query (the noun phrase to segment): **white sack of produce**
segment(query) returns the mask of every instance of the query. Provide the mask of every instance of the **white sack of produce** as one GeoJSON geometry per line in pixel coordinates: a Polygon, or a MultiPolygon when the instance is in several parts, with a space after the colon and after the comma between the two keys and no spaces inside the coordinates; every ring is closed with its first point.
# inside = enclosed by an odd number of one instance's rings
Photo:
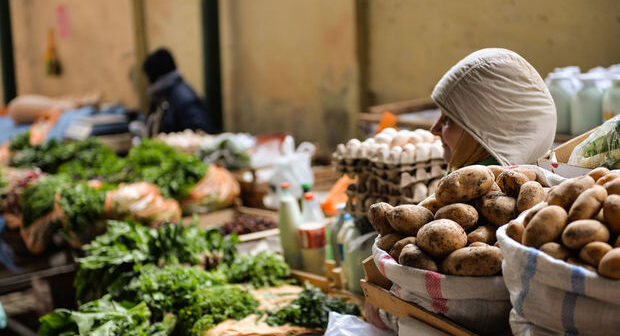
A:
{"type": "Polygon", "coordinates": [[[233,175],[226,169],[214,165],[210,165],[206,174],[191,190],[187,196],[181,201],[181,205],[183,212],[188,214],[195,213],[204,213],[213,211],[228,207],[233,205],[234,201],[240,194],[240,185],[233,175]]]}
{"type": "Polygon", "coordinates": [[[181,217],[181,211],[178,202],[172,199],[165,199],[161,194],[155,185],[144,182],[129,184],[121,184],[118,189],[110,191],[106,194],[105,209],[106,217],[115,218],[122,218],[129,216],[138,221],[150,224],[156,224],[167,221],[172,222],[179,222],[181,217]]]}
{"type": "Polygon", "coordinates": [[[392,293],[406,301],[412,302],[430,311],[446,316],[462,326],[481,334],[496,334],[506,331],[508,323],[508,317],[511,306],[507,289],[501,276],[479,277],[452,276],[401,265],[396,262],[389,254],[377,247],[376,241],[372,248],[373,258],[381,274],[393,282],[392,293]]]}
{"type": "MultiPolygon", "coordinates": [[[[617,334],[620,329],[620,281],[602,277],[593,272],[554,258],[539,250],[518,243],[506,234],[506,225],[496,231],[504,259],[502,266],[505,283],[508,288],[513,306],[510,317],[511,327],[515,335],[553,335],[557,334],[576,335],[608,335],[617,334]]],[[[524,213],[520,218],[521,220],[528,213],[524,213]]]]}
{"type": "Polygon", "coordinates": [[[595,131],[584,141],[575,147],[568,161],[569,164],[587,168],[594,168],[603,166],[612,169],[616,169],[620,168],[620,115],[607,121],[595,131]]]}

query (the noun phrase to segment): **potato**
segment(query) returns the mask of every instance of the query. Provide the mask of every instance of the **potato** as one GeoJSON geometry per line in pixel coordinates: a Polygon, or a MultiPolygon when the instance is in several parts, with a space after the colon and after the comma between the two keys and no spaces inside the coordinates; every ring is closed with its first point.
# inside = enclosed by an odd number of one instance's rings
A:
{"type": "Polygon", "coordinates": [[[401,265],[413,267],[436,272],[438,271],[438,267],[434,260],[422,251],[419,247],[414,244],[409,244],[402,248],[398,261],[401,265]]]}
{"type": "Polygon", "coordinates": [[[527,177],[529,181],[537,181],[538,176],[536,171],[530,168],[520,166],[513,169],[512,170],[522,174],[526,176],[527,177]]]}
{"type": "Polygon", "coordinates": [[[620,195],[609,195],[603,204],[603,215],[606,223],[611,231],[615,234],[620,234],[620,195]]]}
{"type": "Polygon", "coordinates": [[[416,205],[399,205],[388,211],[387,216],[389,224],[398,232],[408,236],[415,236],[421,227],[435,218],[429,209],[416,205]]]}
{"type": "Polygon", "coordinates": [[[490,245],[483,242],[474,242],[468,245],[470,247],[486,246],[490,246],[490,245]]]}
{"type": "Polygon", "coordinates": [[[612,247],[608,244],[604,242],[597,241],[595,242],[591,242],[585,245],[581,250],[579,254],[580,259],[589,264],[597,268],[601,260],[605,254],[612,250],[612,247]]]}
{"type": "Polygon", "coordinates": [[[427,209],[433,213],[434,215],[442,206],[442,204],[436,199],[434,194],[417,204],[427,209]]]}
{"type": "Polygon", "coordinates": [[[607,197],[607,192],[605,188],[595,184],[594,186],[586,190],[581,194],[577,198],[571,207],[568,216],[568,222],[571,222],[582,219],[590,219],[596,216],[602,207],[603,203],[607,197]]]}
{"type": "Polygon", "coordinates": [[[552,188],[547,187],[543,187],[544,194],[545,196],[545,198],[546,200],[552,188]]]}
{"type": "Polygon", "coordinates": [[[587,175],[591,177],[596,181],[597,181],[602,177],[610,173],[610,170],[604,167],[599,167],[595,169],[594,169],[587,174],[587,175]]]}
{"type": "Polygon", "coordinates": [[[527,227],[528,224],[535,215],[542,209],[547,207],[549,205],[545,203],[542,206],[535,210],[531,210],[524,216],[523,220],[523,224],[524,228],[527,227]]]}
{"type": "Polygon", "coordinates": [[[597,269],[581,260],[577,258],[569,258],[565,261],[568,263],[572,265],[580,266],[585,268],[593,272],[597,272],[597,269]]]}
{"type": "Polygon", "coordinates": [[[448,219],[440,219],[431,222],[425,225],[420,229],[416,238],[416,244],[424,251],[434,257],[443,257],[449,254],[453,251],[466,246],[467,242],[467,236],[464,230],[460,225],[453,221],[448,219]]]}
{"type": "Polygon", "coordinates": [[[527,246],[538,248],[545,243],[557,240],[561,235],[566,225],[567,219],[567,214],[565,210],[558,206],[552,205],[538,211],[525,228],[523,234],[523,244],[527,246]]]}
{"type": "Polygon", "coordinates": [[[459,249],[453,252],[446,257],[442,264],[442,270],[444,274],[463,276],[490,276],[499,273],[501,270],[502,256],[501,251],[498,247],[490,246],[473,246],[459,249]]]}
{"type": "Polygon", "coordinates": [[[379,202],[381,203],[376,203],[370,206],[368,213],[368,218],[370,222],[377,232],[381,235],[386,235],[396,231],[390,225],[387,219],[387,213],[393,208],[390,204],[383,202],[379,202]]]}
{"type": "Polygon", "coordinates": [[[582,176],[566,180],[559,185],[550,192],[546,200],[549,205],[557,205],[568,211],[573,203],[582,192],[594,185],[594,180],[589,176],[582,176]]]}
{"type": "Polygon", "coordinates": [[[496,180],[499,175],[503,172],[507,170],[505,167],[496,165],[491,165],[486,167],[494,174],[494,180],[496,180]]]}
{"type": "Polygon", "coordinates": [[[394,259],[398,261],[403,248],[407,245],[410,244],[415,244],[417,238],[413,237],[407,237],[402,239],[395,243],[389,253],[392,257],[394,259]]]}
{"type": "Polygon", "coordinates": [[[570,251],[560,244],[555,242],[550,242],[543,244],[540,248],[540,250],[552,257],[558,259],[563,260],[567,260],[570,256],[571,258],[571,253],[570,251]]]}
{"type": "Polygon", "coordinates": [[[516,218],[518,214],[517,211],[516,199],[508,196],[500,192],[489,192],[480,199],[479,206],[480,213],[491,223],[500,226],[507,223],[512,219],[516,218]]]}
{"type": "Polygon", "coordinates": [[[538,182],[534,181],[528,181],[522,185],[517,199],[517,209],[519,213],[529,209],[541,202],[545,200],[545,193],[542,186],[538,182]]]}
{"type": "Polygon", "coordinates": [[[614,194],[616,195],[620,195],[620,179],[615,179],[611,181],[604,184],[605,189],[606,189],[608,194],[610,195],[614,194]]]}
{"type": "Polygon", "coordinates": [[[588,219],[590,220],[579,220],[571,223],[567,226],[562,234],[562,242],[567,248],[578,249],[591,242],[596,241],[607,242],[610,236],[609,231],[603,224],[596,220],[588,219]]]}
{"type": "Polygon", "coordinates": [[[601,260],[598,269],[599,274],[613,279],[620,279],[620,248],[614,248],[606,254],[601,260]]]}
{"type": "Polygon", "coordinates": [[[405,237],[397,233],[389,233],[391,234],[383,235],[378,239],[377,243],[377,247],[387,252],[389,252],[395,244],[395,243],[399,241],[405,237]]]}
{"type": "Polygon", "coordinates": [[[478,165],[463,167],[441,179],[437,188],[436,195],[437,200],[446,205],[459,202],[463,203],[477,198],[487,193],[492,186],[494,181],[494,176],[492,172],[484,166],[478,165]]]}
{"type": "Polygon", "coordinates": [[[529,181],[528,177],[514,170],[506,170],[500,174],[497,178],[496,182],[502,191],[508,195],[515,198],[519,195],[520,189],[522,185],[529,181]]]}
{"type": "Polygon", "coordinates": [[[506,234],[514,240],[520,243],[522,243],[522,238],[524,229],[523,224],[515,220],[511,221],[506,225],[508,225],[506,229],[506,234]]]}
{"type": "Polygon", "coordinates": [[[600,178],[596,181],[596,184],[601,185],[605,185],[605,184],[614,180],[620,178],[620,174],[612,172],[600,178]]]}
{"type": "Polygon", "coordinates": [[[463,229],[467,230],[475,225],[478,221],[478,213],[476,209],[472,206],[467,204],[459,203],[456,203],[442,207],[438,210],[435,215],[435,219],[449,219],[454,221],[463,227],[463,229]]]}
{"type": "Polygon", "coordinates": [[[596,215],[594,219],[595,219],[601,222],[606,222],[604,218],[604,212],[602,208],[601,208],[597,215],[596,215]]]}
{"type": "Polygon", "coordinates": [[[467,240],[469,244],[476,242],[482,242],[492,246],[496,241],[496,227],[485,225],[483,226],[480,226],[471,232],[467,236],[467,240]]]}
{"type": "Polygon", "coordinates": [[[492,191],[502,192],[501,188],[499,186],[496,182],[494,182],[490,190],[489,191],[489,192],[492,191]]]}

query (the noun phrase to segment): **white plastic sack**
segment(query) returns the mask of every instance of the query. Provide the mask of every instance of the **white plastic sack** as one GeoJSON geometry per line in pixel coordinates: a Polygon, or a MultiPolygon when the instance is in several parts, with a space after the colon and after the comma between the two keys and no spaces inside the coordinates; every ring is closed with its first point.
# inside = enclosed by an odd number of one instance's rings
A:
{"type": "Polygon", "coordinates": [[[391,336],[395,335],[393,332],[379,329],[353,315],[344,315],[332,311],[329,314],[329,319],[328,326],[325,332],[324,336],[391,336]]]}
{"type": "MultiPolygon", "coordinates": [[[[575,266],[553,258],[537,249],[522,245],[506,235],[506,226],[498,228],[497,236],[503,256],[502,266],[504,278],[513,306],[510,316],[510,323],[514,335],[617,335],[620,331],[620,281],[605,278],[580,266],[575,266]]],[[[524,213],[516,220],[522,220],[526,213],[524,213]]]]}
{"type": "Polygon", "coordinates": [[[501,276],[483,277],[469,277],[445,275],[435,272],[423,270],[398,264],[389,254],[377,247],[376,241],[372,248],[374,260],[381,274],[393,282],[392,293],[403,300],[414,303],[428,310],[445,316],[466,328],[480,334],[491,335],[504,334],[508,332],[508,317],[511,306],[507,289],[501,276]]]}
{"type": "Polygon", "coordinates": [[[305,183],[314,184],[314,174],[311,168],[311,159],[315,152],[316,148],[313,144],[306,142],[301,143],[295,151],[294,142],[292,136],[287,136],[284,141],[281,148],[283,155],[272,158],[274,169],[269,180],[269,184],[278,188],[282,182],[289,182],[291,185],[291,191],[296,198],[301,198],[303,191],[301,185],[305,183]]]}
{"type": "Polygon", "coordinates": [[[399,336],[408,336],[412,335],[421,336],[448,336],[450,335],[429,325],[425,323],[407,316],[402,318],[398,320],[399,332],[399,336]]]}

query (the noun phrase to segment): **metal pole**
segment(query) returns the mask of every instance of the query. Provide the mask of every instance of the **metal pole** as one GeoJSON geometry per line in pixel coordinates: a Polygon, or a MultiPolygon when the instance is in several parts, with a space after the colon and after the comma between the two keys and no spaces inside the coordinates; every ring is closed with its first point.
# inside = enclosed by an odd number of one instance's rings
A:
{"type": "Polygon", "coordinates": [[[206,105],[209,113],[212,115],[218,130],[222,130],[222,99],[221,86],[220,63],[219,21],[218,0],[202,0],[202,23],[204,70],[204,81],[206,105]]]}
{"type": "Polygon", "coordinates": [[[11,29],[11,21],[9,0],[0,0],[0,45],[2,74],[3,92],[4,101],[7,105],[16,95],[16,88],[14,66],[13,49],[11,29]]]}

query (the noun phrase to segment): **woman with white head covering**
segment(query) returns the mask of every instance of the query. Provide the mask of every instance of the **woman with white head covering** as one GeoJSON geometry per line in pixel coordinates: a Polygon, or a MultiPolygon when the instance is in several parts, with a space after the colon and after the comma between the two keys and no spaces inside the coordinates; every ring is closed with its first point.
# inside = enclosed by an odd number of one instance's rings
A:
{"type": "Polygon", "coordinates": [[[511,165],[533,163],[550,149],[555,135],[556,123],[556,110],[551,96],[543,80],[534,68],[523,57],[507,49],[490,48],[477,51],[467,56],[448,71],[435,87],[431,97],[443,113],[430,131],[441,137],[444,147],[444,158],[448,162],[450,171],[466,166],[476,164],[490,165],[494,164],[511,165]]]}

